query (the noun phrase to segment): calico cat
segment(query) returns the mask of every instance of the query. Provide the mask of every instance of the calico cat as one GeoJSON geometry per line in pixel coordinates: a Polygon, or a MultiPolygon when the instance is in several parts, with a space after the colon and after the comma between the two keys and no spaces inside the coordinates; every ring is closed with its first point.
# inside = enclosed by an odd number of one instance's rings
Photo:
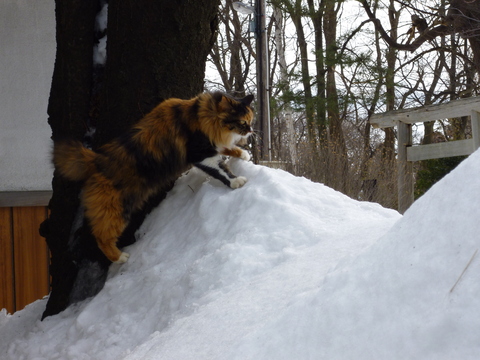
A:
{"type": "Polygon", "coordinates": [[[53,161],[56,168],[62,176],[73,181],[84,181],[83,190],[81,195],[86,217],[100,249],[110,261],[117,263],[125,263],[130,255],[119,250],[116,243],[129,221],[131,214],[142,207],[149,198],[194,165],[233,189],[243,186],[248,181],[245,177],[233,175],[223,160],[222,155],[232,156],[248,161],[250,157],[248,152],[236,146],[237,142],[248,137],[252,132],[253,113],[250,105],[254,97],[250,95],[242,99],[235,99],[220,92],[211,93],[205,92],[189,100],[173,98],[163,101],[125,134],[102,146],[95,152],[85,147],[78,141],[63,141],[54,143],[53,161]]]}

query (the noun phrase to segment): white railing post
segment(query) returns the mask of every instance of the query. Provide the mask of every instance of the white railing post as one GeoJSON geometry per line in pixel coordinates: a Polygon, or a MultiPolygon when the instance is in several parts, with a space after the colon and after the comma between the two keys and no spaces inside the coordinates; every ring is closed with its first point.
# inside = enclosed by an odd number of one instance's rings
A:
{"type": "Polygon", "coordinates": [[[413,204],[414,200],[413,175],[413,163],[407,159],[407,148],[412,145],[412,125],[398,121],[397,125],[398,141],[397,172],[398,170],[398,211],[402,214],[413,204]]]}
{"type": "Polygon", "coordinates": [[[374,127],[383,128],[397,127],[398,139],[398,154],[397,158],[398,166],[398,211],[403,214],[410,206],[414,200],[413,161],[418,161],[430,159],[469,155],[480,147],[480,97],[473,97],[442,104],[424,106],[413,109],[406,109],[391,111],[381,114],[373,114],[369,121],[374,127]],[[456,118],[463,116],[471,116],[472,139],[459,140],[433,144],[412,146],[412,124],[447,118],[456,118]]]}
{"type": "Polygon", "coordinates": [[[473,151],[474,151],[480,147],[480,114],[477,110],[472,110],[471,113],[471,125],[472,131],[473,147],[474,145],[473,151]]]}

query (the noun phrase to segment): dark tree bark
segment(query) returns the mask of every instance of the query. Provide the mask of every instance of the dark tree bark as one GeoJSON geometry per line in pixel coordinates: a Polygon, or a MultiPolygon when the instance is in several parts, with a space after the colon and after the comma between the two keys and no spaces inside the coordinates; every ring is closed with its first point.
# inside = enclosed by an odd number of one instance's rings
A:
{"type": "Polygon", "coordinates": [[[99,143],[107,141],[124,131],[125,127],[137,121],[162,100],[171,97],[188,98],[196,95],[203,90],[204,77],[206,58],[213,44],[216,27],[216,16],[219,0],[197,1],[193,0],[180,2],[168,0],[109,0],[109,11],[107,53],[107,65],[105,71],[105,94],[96,136],[99,143]]]}
{"type": "MultiPolygon", "coordinates": [[[[76,139],[82,139],[85,132],[89,112],[92,83],[94,24],[97,7],[96,1],[71,0],[56,2],[56,26],[57,52],[48,109],[49,123],[52,129],[52,138],[57,139],[69,136],[76,139]]],[[[49,206],[51,212],[48,220],[41,225],[40,234],[46,238],[51,254],[50,272],[52,276],[52,292],[43,316],[54,314],[66,308],[70,302],[69,294],[75,280],[78,269],[73,260],[73,255],[69,250],[69,241],[71,230],[79,205],[78,195],[80,190],[79,185],[65,180],[54,175],[52,186],[54,190],[49,206]]]]}
{"type": "Polygon", "coordinates": [[[323,2],[324,6],[323,32],[325,39],[325,63],[326,71],[325,76],[326,106],[328,121],[329,142],[327,160],[327,174],[325,184],[343,193],[347,193],[347,187],[346,180],[348,177],[348,159],[340,114],[338,93],[336,83],[336,73],[335,69],[337,62],[338,51],[337,40],[337,17],[338,9],[336,0],[328,0],[323,2]]]}
{"type": "MultiPolygon", "coordinates": [[[[95,18],[100,6],[98,0],[56,0],[57,52],[48,110],[53,139],[72,138],[83,140],[88,127],[94,125],[96,130],[93,142],[93,148],[102,145],[121,133],[148,112],[160,101],[173,96],[183,98],[192,97],[202,91],[206,58],[213,44],[219,0],[189,1],[178,2],[169,0],[109,0],[107,62],[104,68],[93,68],[94,26],[95,18]]],[[[72,303],[94,295],[103,287],[110,263],[97,247],[88,226],[83,219],[83,213],[78,200],[81,185],[64,180],[55,173],[52,183],[53,195],[49,205],[51,215],[42,225],[40,231],[46,239],[52,255],[50,272],[52,277],[51,292],[43,317],[59,313],[72,303]]],[[[136,214],[119,241],[120,246],[130,244],[135,241],[133,235],[148,211],[159,203],[169,189],[165,189],[159,196],[151,200],[142,212],[136,214]]]]}

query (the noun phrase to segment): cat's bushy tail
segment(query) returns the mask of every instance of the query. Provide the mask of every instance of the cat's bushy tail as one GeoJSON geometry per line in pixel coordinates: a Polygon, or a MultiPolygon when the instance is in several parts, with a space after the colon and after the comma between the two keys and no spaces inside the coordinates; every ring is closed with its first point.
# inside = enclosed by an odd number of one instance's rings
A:
{"type": "Polygon", "coordinates": [[[55,167],[60,173],[61,175],[70,180],[75,181],[81,181],[87,179],[95,170],[95,166],[94,161],[96,156],[95,152],[84,147],[80,141],[64,141],[54,143],[53,160],[55,167]]]}

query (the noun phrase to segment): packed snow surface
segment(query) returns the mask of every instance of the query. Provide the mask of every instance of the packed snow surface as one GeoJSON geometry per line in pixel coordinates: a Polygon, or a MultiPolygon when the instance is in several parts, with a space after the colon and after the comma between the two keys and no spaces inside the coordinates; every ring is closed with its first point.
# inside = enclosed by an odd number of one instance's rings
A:
{"type": "Polygon", "coordinates": [[[480,208],[477,204],[480,194],[480,155],[476,152],[414,204],[404,216],[375,204],[355,201],[323,185],[276,170],[240,161],[230,162],[234,172],[248,177],[250,181],[242,188],[233,191],[195,169],[180,178],[166,200],[150,214],[138,233],[138,242],[127,249],[131,256],[126,265],[112,265],[106,285],[98,295],[41,322],[40,317],[47,300],[41,300],[12,315],[0,314],[0,359],[97,359],[101,360],[206,359],[478,359],[480,355],[480,255],[476,255],[480,244],[480,208]]]}

